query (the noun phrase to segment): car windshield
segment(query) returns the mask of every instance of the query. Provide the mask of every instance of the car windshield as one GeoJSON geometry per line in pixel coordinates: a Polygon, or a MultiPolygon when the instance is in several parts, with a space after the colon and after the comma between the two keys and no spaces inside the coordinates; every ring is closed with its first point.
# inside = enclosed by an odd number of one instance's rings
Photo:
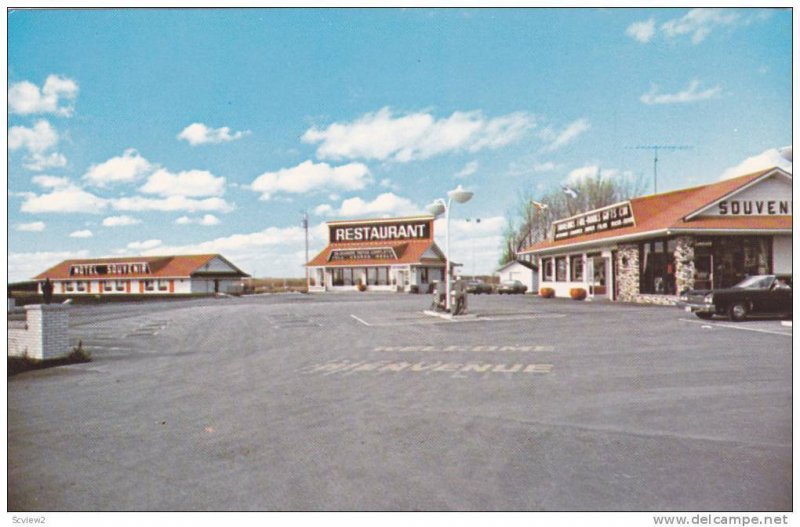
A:
{"type": "Polygon", "coordinates": [[[774,280],[774,276],[768,275],[766,276],[760,275],[749,277],[734,286],[735,288],[758,289],[768,289],[774,280]]]}

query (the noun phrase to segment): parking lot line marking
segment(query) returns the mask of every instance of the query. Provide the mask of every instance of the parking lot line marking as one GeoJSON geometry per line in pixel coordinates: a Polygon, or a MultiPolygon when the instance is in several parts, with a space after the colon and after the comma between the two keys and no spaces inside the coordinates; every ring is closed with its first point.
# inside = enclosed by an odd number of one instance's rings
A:
{"type": "Polygon", "coordinates": [[[372,325],[368,323],[362,319],[353,314],[350,315],[350,316],[359,322],[366,326],[370,326],[372,325]]]}
{"type": "Polygon", "coordinates": [[[765,333],[784,336],[792,337],[791,333],[767,330],[755,328],[751,328],[717,323],[710,323],[707,321],[698,321],[687,319],[678,319],[685,322],[705,324],[713,327],[720,327],[734,329],[757,332],[765,333]]]}

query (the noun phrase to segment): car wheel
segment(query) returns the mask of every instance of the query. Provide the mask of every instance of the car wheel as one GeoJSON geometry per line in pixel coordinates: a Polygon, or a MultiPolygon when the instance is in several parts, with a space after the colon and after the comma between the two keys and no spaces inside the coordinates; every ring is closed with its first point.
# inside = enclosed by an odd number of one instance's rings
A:
{"type": "Polygon", "coordinates": [[[731,305],[729,309],[729,316],[732,321],[738,322],[744,320],[747,316],[748,310],[746,304],[743,302],[738,302],[731,305]]]}
{"type": "Polygon", "coordinates": [[[695,315],[699,318],[704,320],[708,320],[712,318],[713,314],[712,313],[700,312],[696,312],[695,315]]]}

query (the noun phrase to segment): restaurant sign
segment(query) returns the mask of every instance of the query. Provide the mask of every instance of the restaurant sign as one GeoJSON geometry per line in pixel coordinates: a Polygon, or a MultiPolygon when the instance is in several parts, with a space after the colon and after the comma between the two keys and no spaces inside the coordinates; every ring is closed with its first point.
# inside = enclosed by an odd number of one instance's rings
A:
{"type": "Polygon", "coordinates": [[[330,225],[330,234],[329,241],[333,243],[403,240],[426,239],[432,239],[432,222],[429,220],[392,223],[374,222],[359,224],[337,225],[330,225]]]}
{"type": "Polygon", "coordinates": [[[330,262],[339,261],[362,260],[377,260],[398,259],[393,249],[389,247],[382,247],[380,248],[348,249],[339,249],[331,251],[329,258],[330,262]]]}
{"type": "Polygon", "coordinates": [[[621,228],[634,225],[634,219],[630,202],[624,202],[562,220],[553,223],[554,239],[559,240],[589,234],[621,228]]]}

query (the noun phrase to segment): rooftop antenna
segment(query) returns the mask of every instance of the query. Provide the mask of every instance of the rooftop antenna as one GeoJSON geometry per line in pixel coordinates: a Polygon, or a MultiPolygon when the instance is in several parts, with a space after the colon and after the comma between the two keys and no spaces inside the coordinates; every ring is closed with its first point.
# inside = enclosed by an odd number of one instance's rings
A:
{"type": "Polygon", "coordinates": [[[638,146],[626,147],[627,149],[646,150],[652,150],[654,154],[653,166],[654,174],[654,194],[657,193],[657,174],[658,154],[659,150],[673,151],[680,150],[687,150],[692,148],[692,146],[682,145],[640,145],[638,146]]]}

